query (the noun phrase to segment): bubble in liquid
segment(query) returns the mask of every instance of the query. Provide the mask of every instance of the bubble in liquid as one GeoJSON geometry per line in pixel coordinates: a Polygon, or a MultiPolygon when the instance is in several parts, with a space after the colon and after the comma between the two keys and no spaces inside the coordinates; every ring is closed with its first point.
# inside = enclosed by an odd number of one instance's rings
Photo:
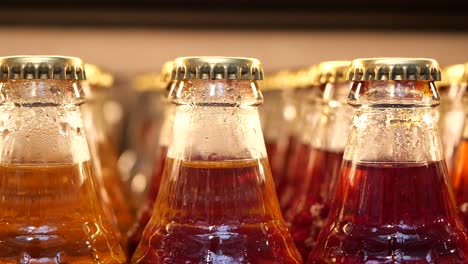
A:
{"type": "Polygon", "coordinates": [[[351,234],[352,230],[353,230],[353,226],[351,222],[347,223],[347,224],[343,226],[343,232],[348,235],[351,234]]]}

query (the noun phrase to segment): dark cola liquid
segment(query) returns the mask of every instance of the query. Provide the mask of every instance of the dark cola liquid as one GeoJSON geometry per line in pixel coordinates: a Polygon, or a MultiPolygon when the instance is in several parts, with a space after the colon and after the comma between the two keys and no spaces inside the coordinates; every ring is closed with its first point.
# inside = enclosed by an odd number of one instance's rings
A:
{"type": "Polygon", "coordinates": [[[331,204],[335,190],[337,178],[339,174],[342,161],[343,153],[315,149],[311,150],[308,165],[301,169],[306,171],[305,180],[301,183],[305,186],[293,201],[290,209],[286,215],[286,219],[289,225],[292,236],[296,246],[301,254],[304,260],[306,260],[320,231],[323,227],[330,210],[331,204]]]}
{"type": "Polygon", "coordinates": [[[456,200],[457,205],[462,219],[464,223],[465,227],[468,227],[468,139],[464,139],[460,144],[458,148],[456,157],[454,163],[454,167],[452,177],[456,200]]]}
{"type": "Polygon", "coordinates": [[[295,149],[289,158],[287,167],[285,172],[286,178],[285,185],[283,188],[280,198],[280,204],[282,212],[286,213],[290,209],[293,204],[294,200],[301,188],[303,188],[305,179],[307,174],[305,168],[306,168],[310,158],[311,149],[312,149],[310,145],[305,143],[296,143],[295,149]]]}
{"type": "Polygon", "coordinates": [[[301,263],[301,258],[294,246],[280,213],[267,160],[197,161],[186,161],[167,159],[165,173],[158,198],[155,205],[154,214],[144,232],[143,238],[132,259],[133,263],[224,263],[301,263]]]}
{"type": "Polygon", "coordinates": [[[167,146],[160,146],[157,151],[153,169],[153,173],[150,184],[151,185],[148,191],[148,195],[144,203],[138,212],[138,219],[129,231],[127,244],[128,250],[128,255],[132,256],[141,240],[143,232],[152,215],[153,211],[154,204],[156,200],[159,191],[165,163],[167,155],[167,146]]]}
{"type": "Polygon", "coordinates": [[[319,236],[317,244],[309,257],[308,263],[468,263],[468,238],[458,217],[452,196],[445,179],[446,167],[443,161],[426,163],[363,163],[355,164],[345,160],[335,202],[326,225],[319,236]]]}

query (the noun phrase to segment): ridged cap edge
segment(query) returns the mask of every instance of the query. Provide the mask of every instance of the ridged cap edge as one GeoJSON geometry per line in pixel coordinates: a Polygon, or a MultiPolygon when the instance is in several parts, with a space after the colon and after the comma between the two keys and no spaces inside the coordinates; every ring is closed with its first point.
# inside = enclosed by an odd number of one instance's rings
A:
{"type": "Polygon", "coordinates": [[[10,56],[6,57],[0,57],[0,80],[36,79],[74,80],[85,80],[86,78],[84,64],[81,58],[61,56],[10,56]]]}
{"type": "Polygon", "coordinates": [[[196,79],[209,80],[225,79],[232,80],[263,80],[263,69],[259,60],[252,58],[230,57],[181,57],[174,60],[171,76],[172,80],[196,79]]]}
{"type": "Polygon", "coordinates": [[[348,76],[348,80],[353,81],[373,81],[404,80],[441,81],[441,70],[437,61],[433,59],[421,58],[368,58],[364,59],[356,59],[351,62],[348,76]]]}

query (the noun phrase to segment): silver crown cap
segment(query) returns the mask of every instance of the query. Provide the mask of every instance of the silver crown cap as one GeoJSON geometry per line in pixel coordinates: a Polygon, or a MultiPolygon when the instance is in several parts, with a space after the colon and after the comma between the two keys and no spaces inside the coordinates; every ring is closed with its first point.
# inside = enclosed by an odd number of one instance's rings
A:
{"type": "Polygon", "coordinates": [[[262,66],[259,60],[252,58],[228,57],[181,57],[174,60],[171,77],[174,80],[192,79],[215,80],[219,79],[240,80],[263,80],[263,71],[262,66]]]}
{"type": "Polygon", "coordinates": [[[441,81],[441,70],[437,61],[433,59],[419,58],[368,58],[366,59],[356,59],[351,62],[348,76],[348,80],[353,81],[359,81],[376,80],[374,81],[402,80],[441,81]]]}
{"type": "Polygon", "coordinates": [[[79,58],[62,56],[9,56],[7,57],[0,57],[0,80],[19,79],[44,79],[67,80],[85,80],[86,78],[83,61],[79,58]]]}

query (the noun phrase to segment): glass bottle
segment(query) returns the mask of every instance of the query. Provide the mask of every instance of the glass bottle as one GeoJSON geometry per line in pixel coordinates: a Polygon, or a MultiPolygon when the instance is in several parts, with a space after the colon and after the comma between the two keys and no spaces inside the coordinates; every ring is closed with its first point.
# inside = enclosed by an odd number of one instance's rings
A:
{"type": "Polygon", "coordinates": [[[277,192],[278,192],[280,187],[283,184],[285,168],[287,163],[287,152],[290,140],[289,136],[295,113],[287,103],[287,99],[284,93],[285,89],[289,89],[290,86],[285,85],[283,79],[288,76],[285,72],[277,72],[272,74],[262,82],[262,93],[264,98],[264,102],[259,108],[260,119],[263,133],[265,138],[265,142],[268,158],[277,192]]]}
{"type": "Polygon", "coordinates": [[[465,113],[462,100],[465,89],[463,86],[463,77],[465,69],[465,65],[461,64],[457,64],[444,68],[442,72],[442,81],[437,83],[441,97],[439,111],[440,116],[439,123],[445,159],[448,167],[449,177],[452,181],[454,185],[452,174],[454,158],[458,146],[462,137],[464,123],[465,117],[465,113]]]}
{"type": "Polygon", "coordinates": [[[458,91],[458,97],[461,105],[464,106],[464,121],[457,123],[453,123],[450,125],[456,126],[460,123],[464,123],[464,127],[462,130],[462,135],[456,148],[456,154],[454,158],[453,170],[451,176],[458,208],[462,219],[466,227],[468,227],[468,120],[468,97],[466,93],[468,82],[468,63],[463,66],[463,73],[458,75],[458,80],[454,80],[452,83],[452,89],[458,91]]]}
{"type": "Polygon", "coordinates": [[[125,263],[126,259],[114,233],[112,225],[103,214],[95,187],[96,182],[84,129],[79,105],[84,103],[84,97],[80,82],[85,78],[82,60],[77,58],[52,56],[16,56],[0,58],[0,90],[1,94],[0,117],[1,134],[0,149],[0,262],[5,263],[125,263]]]}
{"type": "Polygon", "coordinates": [[[168,103],[168,93],[174,88],[173,86],[174,82],[170,81],[170,71],[167,70],[167,63],[161,72],[161,73],[152,75],[153,84],[147,84],[150,86],[157,88],[162,86],[161,82],[165,83],[167,87],[164,94],[161,94],[160,103],[161,104],[167,105],[162,118],[162,125],[160,129],[159,138],[152,142],[157,146],[150,147],[156,150],[152,168],[152,175],[149,184],[149,188],[146,197],[138,211],[137,216],[137,220],[132,227],[128,234],[128,252],[129,256],[133,255],[142,237],[144,230],[152,215],[155,201],[159,192],[161,181],[166,160],[168,147],[172,133],[173,122],[175,111],[175,105],[168,103]]]}
{"type": "Polygon", "coordinates": [[[124,178],[127,182],[131,193],[131,203],[132,211],[136,214],[146,199],[148,192],[151,187],[151,181],[154,169],[158,165],[153,162],[156,160],[164,160],[165,156],[160,154],[157,149],[164,120],[168,110],[167,97],[167,82],[162,81],[161,73],[167,75],[172,68],[171,62],[166,62],[160,72],[151,72],[140,75],[135,79],[134,86],[138,95],[129,119],[128,137],[128,145],[119,159],[119,166],[124,178]]]}
{"type": "Polygon", "coordinates": [[[279,198],[281,209],[284,215],[288,211],[295,197],[297,197],[297,192],[302,186],[304,181],[304,177],[303,173],[309,159],[308,155],[310,152],[310,146],[307,141],[309,130],[305,128],[317,121],[318,113],[316,106],[309,101],[315,101],[315,97],[319,95],[318,89],[318,84],[315,77],[318,66],[314,65],[309,67],[298,70],[291,77],[294,81],[294,89],[285,91],[286,97],[293,98],[297,114],[294,120],[290,134],[290,141],[287,156],[287,163],[284,183],[281,187],[279,193],[279,198]]]}
{"type": "Polygon", "coordinates": [[[346,103],[349,92],[350,84],[346,79],[351,61],[327,61],[319,64],[316,70],[314,82],[320,85],[316,88],[322,96],[316,96],[309,102],[314,108],[315,118],[304,121],[302,142],[307,145],[308,152],[304,156],[308,157],[303,166],[296,168],[295,172],[301,183],[301,188],[296,190],[296,196],[291,202],[285,217],[289,225],[293,239],[304,260],[306,260],[328,215],[333,197],[341,164],[347,136],[352,117],[353,109],[346,103]]]}
{"type": "Polygon", "coordinates": [[[109,99],[109,90],[112,86],[113,80],[110,73],[95,65],[91,64],[86,64],[85,69],[87,76],[87,82],[82,85],[84,91],[87,99],[87,103],[83,105],[82,109],[85,128],[93,159],[96,165],[96,176],[100,184],[106,206],[112,210],[116,218],[118,228],[121,234],[125,234],[133,223],[133,219],[127,199],[129,195],[129,191],[121,178],[117,164],[117,154],[109,136],[109,132],[106,126],[105,112],[106,112],[105,106],[109,99]]]}
{"type": "Polygon", "coordinates": [[[327,222],[319,235],[318,241],[310,255],[307,263],[467,263],[468,239],[456,210],[451,190],[447,183],[447,170],[438,133],[438,122],[435,108],[439,103],[439,94],[434,82],[440,80],[441,73],[437,61],[430,59],[394,58],[377,58],[352,60],[349,77],[353,81],[348,103],[356,109],[348,141],[334,203],[327,222]]]}
{"type": "Polygon", "coordinates": [[[144,232],[143,237],[132,259],[132,263],[301,263],[301,258],[293,244],[281,215],[267,158],[257,107],[262,102],[262,96],[255,82],[263,76],[260,62],[255,59],[220,57],[190,57],[175,59],[173,77],[176,83],[170,95],[172,101],[176,106],[172,139],[169,149],[161,186],[155,205],[152,217],[144,232]]]}

